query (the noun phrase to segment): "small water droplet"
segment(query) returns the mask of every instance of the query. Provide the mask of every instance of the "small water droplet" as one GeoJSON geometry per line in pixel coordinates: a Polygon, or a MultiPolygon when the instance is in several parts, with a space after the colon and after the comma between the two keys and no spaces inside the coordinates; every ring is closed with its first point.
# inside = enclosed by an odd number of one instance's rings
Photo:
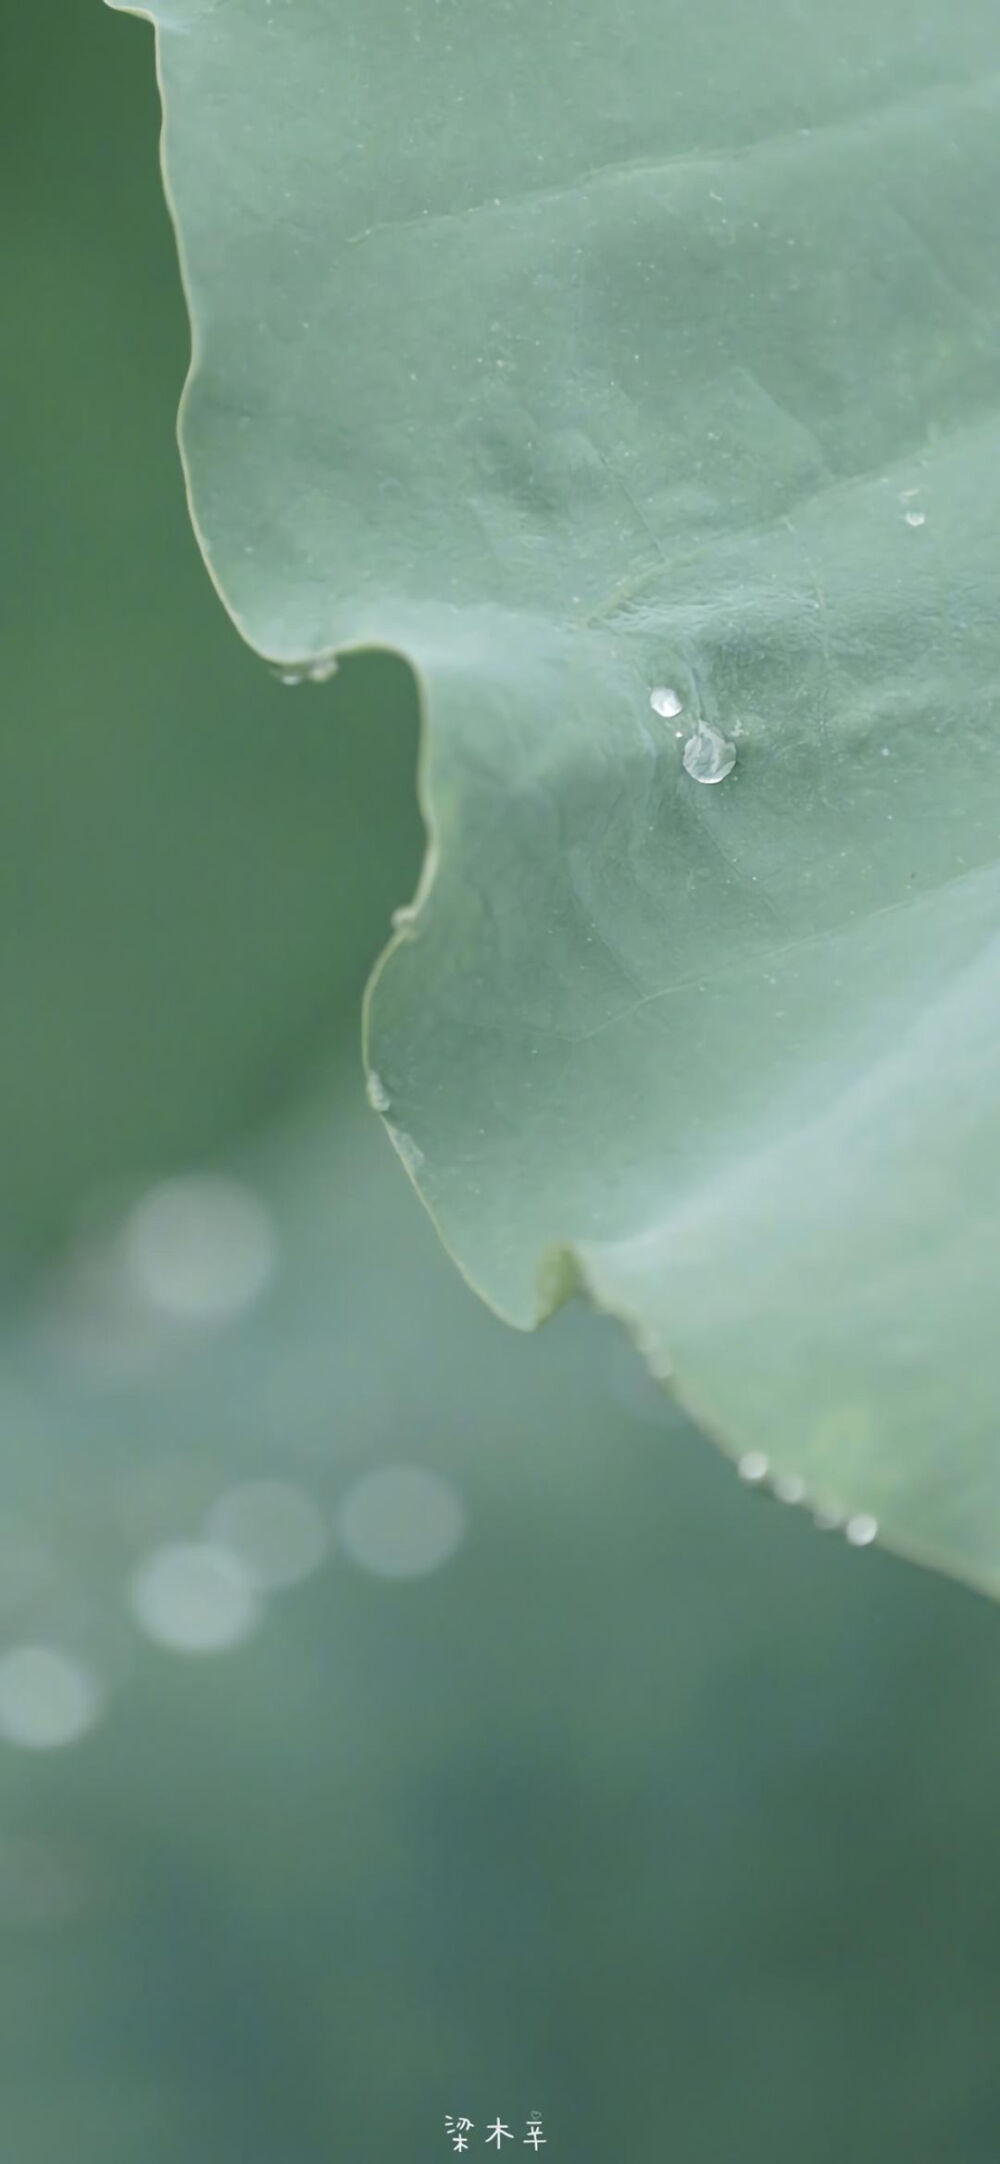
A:
{"type": "Polygon", "coordinates": [[[278,679],[282,684],[293,687],[309,682],[319,684],[327,681],[336,673],[339,665],[336,655],[328,653],[297,664],[293,664],[277,672],[278,679]]]}
{"type": "Polygon", "coordinates": [[[675,689],[664,686],[656,686],[650,693],[650,705],[653,711],[663,718],[673,718],[682,711],[682,701],[675,689]]]}
{"type": "Polygon", "coordinates": [[[740,1455],[737,1468],[740,1478],[751,1484],[758,1484],[767,1478],[769,1460],[764,1453],[758,1450],[750,1450],[740,1455]]]}
{"type": "Polygon", "coordinates": [[[850,1544],[857,1547],[869,1545],[876,1539],[878,1531],[878,1520],[870,1513],[856,1513],[849,1518],[845,1527],[845,1537],[850,1544]]]}
{"type": "Polygon", "coordinates": [[[922,510],[908,509],[904,515],[906,524],[912,528],[922,527],[926,522],[926,515],[922,510]]]}
{"type": "Polygon", "coordinates": [[[396,908],[391,915],[391,924],[393,929],[398,931],[416,921],[417,911],[415,904],[407,904],[396,908]]]}
{"type": "Polygon", "coordinates": [[[799,1475],[775,1475],[772,1485],[775,1497],[781,1502],[791,1505],[796,1505],[802,1502],[806,1494],[805,1482],[799,1475]]]}
{"type": "Polygon", "coordinates": [[[384,1113],[388,1110],[390,1103],[389,1094],[378,1073],[373,1068],[368,1074],[366,1086],[369,1104],[377,1111],[384,1113]]]}
{"type": "Polygon", "coordinates": [[[732,772],[736,762],[736,747],[711,724],[701,718],[696,729],[686,742],[682,756],[683,767],[692,779],[703,784],[719,783],[732,772]]]}

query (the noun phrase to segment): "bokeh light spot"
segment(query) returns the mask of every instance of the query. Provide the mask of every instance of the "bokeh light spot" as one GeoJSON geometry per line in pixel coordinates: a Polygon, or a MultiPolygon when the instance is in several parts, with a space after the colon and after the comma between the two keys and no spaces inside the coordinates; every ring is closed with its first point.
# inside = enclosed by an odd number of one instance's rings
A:
{"type": "Polygon", "coordinates": [[[361,1478],[345,1497],[337,1521],[341,1542],[356,1562],[377,1575],[402,1578],[426,1574],[442,1565],[456,1550],[465,1530],[465,1514],[461,1501],[449,1482],[420,1467],[396,1466],[379,1469],[361,1478]]]}
{"type": "Polygon", "coordinates": [[[290,1483],[262,1479],[236,1486],[221,1495],[208,1514],[205,1530],[210,1542],[234,1556],[258,1589],[266,1591],[296,1584],[317,1568],[328,1549],[327,1531],[318,1508],[307,1494],[290,1483]]]}
{"type": "Polygon", "coordinates": [[[121,1254],[131,1287],[151,1310],[166,1319],[194,1324],[222,1322],[242,1312],[262,1294],[277,1264],[277,1241],[269,1215],[257,1197],[238,1183],[217,1174],[185,1176],[156,1186],[134,1206],[121,1232],[121,1254]]]}
{"type": "Polygon", "coordinates": [[[0,1736],[11,1743],[28,1749],[48,1749],[73,1744],[94,1724],[102,1708],[103,1696],[102,1685],[90,1669],[73,1656],[53,1646],[26,1644],[11,1648],[0,1657],[0,1736]]]}
{"type": "Polygon", "coordinates": [[[242,1564],[230,1552],[208,1543],[167,1543],[152,1550],[139,1564],[129,1584],[130,1607],[140,1628],[153,1642],[173,1651],[196,1654],[226,1651],[250,1637],[260,1618],[261,1610],[256,1588],[242,1564]]]}

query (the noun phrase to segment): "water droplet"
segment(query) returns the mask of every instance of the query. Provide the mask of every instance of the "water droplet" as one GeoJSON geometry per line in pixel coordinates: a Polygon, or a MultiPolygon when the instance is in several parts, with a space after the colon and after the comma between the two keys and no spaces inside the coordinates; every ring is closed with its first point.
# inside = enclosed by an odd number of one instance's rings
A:
{"type": "Polygon", "coordinates": [[[736,763],[736,747],[709,723],[701,718],[696,729],[686,742],[682,756],[683,768],[694,781],[706,784],[719,783],[731,773],[736,763]]]}
{"type": "Polygon", "coordinates": [[[377,1071],[371,1069],[368,1074],[366,1084],[366,1090],[369,1103],[376,1111],[384,1113],[388,1110],[391,1100],[388,1092],[377,1071]]]}
{"type": "Polygon", "coordinates": [[[339,1513],[338,1528],[342,1543],[354,1560],[376,1575],[395,1579],[428,1574],[449,1558],[460,1542],[466,1519],[460,1499],[448,1482],[421,1467],[384,1467],[365,1476],[350,1490],[339,1513]]]}
{"type": "Polygon", "coordinates": [[[775,1475],[772,1485],[774,1495],[779,1501],[791,1505],[797,1505],[803,1501],[806,1491],[805,1482],[799,1475],[775,1475]]]}
{"type": "Polygon", "coordinates": [[[397,931],[405,928],[416,920],[417,909],[414,903],[398,906],[391,914],[391,920],[392,928],[397,931]]]}
{"type": "Polygon", "coordinates": [[[651,691],[649,703],[653,711],[663,718],[673,718],[682,711],[682,701],[677,692],[672,687],[658,686],[651,691]]]}
{"type": "Polygon", "coordinates": [[[49,1749],[74,1743],[93,1725],[101,1709],[103,1693],[94,1673],[73,1656],[50,1646],[29,1644],[13,1647],[0,1658],[0,1733],[7,1742],[29,1749],[49,1749]]]}
{"type": "Polygon", "coordinates": [[[312,659],[294,664],[277,671],[278,679],[283,685],[294,686],[309,682],[319,684],[327,681],[337,672],[339,664],[336,655],[327,652],[312,659]]]}
{"type": "Polygon", "coordinates": [[[856,1513],[848,1519],[845,1528],[845,1537],[852,1546],[865,1546],[871,1544],[876,1539],[878,1531],[877,1519],[869,1513],[856,1513]]]}
{"type": "Polygon", "coordinates": [[[168,1543],[152,1550],[140,1563],[132,1578],[129,1593],[131,1609],[141,1629],[155,1642],[172,1651],[196,1654],[228,1650],[250,1636],[262,1612],[255,1584],[242,1563],[229,1550],[207,1543],[168,1543]]]}
{"type": "Polygon", "coordinates": [[[922,527],[926,522],[926,515],[922,510],[908,509],[904,515],[906,524],[912,528],[922,527]]]}
{"type": "Polygon", "coordinates": [[[751,1484],[758,1484],[767,1477],[769,1461],[764,1453],[758,1450],[750,1450],[740,1456],[737,1467],[740,1478],[751,1484]]]}

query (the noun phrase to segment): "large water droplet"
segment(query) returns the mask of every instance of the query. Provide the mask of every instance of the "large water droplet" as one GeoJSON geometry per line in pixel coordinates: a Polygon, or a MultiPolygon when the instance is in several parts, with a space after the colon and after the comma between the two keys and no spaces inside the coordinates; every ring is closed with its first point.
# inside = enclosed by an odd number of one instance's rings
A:
{"type": "Polygon", "coordinates": [[[653,711],[663,718],[673,718],[682,711],[682,702],[677,692],[671,687],[657,686],[650,693],[650,705],[653,711]]]}
{"type": "Polygon", "coordinates": [[[710,723],[702,719],[684,747],[682,761],[685,770],[692,779],[700,783],[709,784],[720,782],[732,772],[736,762],[736,747],[710,723]]]}

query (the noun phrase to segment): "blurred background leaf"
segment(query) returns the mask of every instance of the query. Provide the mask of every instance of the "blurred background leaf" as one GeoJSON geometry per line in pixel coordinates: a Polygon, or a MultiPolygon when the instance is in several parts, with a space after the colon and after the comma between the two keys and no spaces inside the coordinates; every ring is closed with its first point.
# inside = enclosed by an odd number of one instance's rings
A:
{"type": "Polygon", "coordinates": [[[388,662],[360,661],[323,689],[281,687],[243,650],[213,598],[188,531],[172,434],[187,335],[156,168],[151,43],[145,27],[65,0],[5,25],[8,488],[3,834],[5,1296],[0,1449],[0,2021],[6,2150],[32,2164],[300,2164],[445,2156],[444,2113],[522,2124],[542,2110],[551,2160],[724,2159],[994,2164],[1000,2132],[993,2008],[1000,1979],[998,1629],[992,1607],[755,1497],[657,1395],[617,1333],[579,1309],[527,1340],[496,1325],[457,1280],[361,1098],[357,1045],[360,986],[419,864],[409,678],[388,662]],[[221,1523],[219,1499],[260,1480],[293,1490],[316,1536],[300,1582],[272,1595],[153,1582],[150,1561],[221,1523]],[[401,1524],[369,1477],[402,1465],[425,1476],[424,1505],[401,1524]],[[153,1206],[180,1179],[195,1219],[172,1249],[153,1206]],[[169,1633],[234,1639],[216,1658],[171,1650],[169,1633]],[[219,1235],[224,1198],[246,1210],[242,1245],[219,1235]],[[61,1679],[18,1658],[39,1644],[64,1665],[61,1679]]]}

